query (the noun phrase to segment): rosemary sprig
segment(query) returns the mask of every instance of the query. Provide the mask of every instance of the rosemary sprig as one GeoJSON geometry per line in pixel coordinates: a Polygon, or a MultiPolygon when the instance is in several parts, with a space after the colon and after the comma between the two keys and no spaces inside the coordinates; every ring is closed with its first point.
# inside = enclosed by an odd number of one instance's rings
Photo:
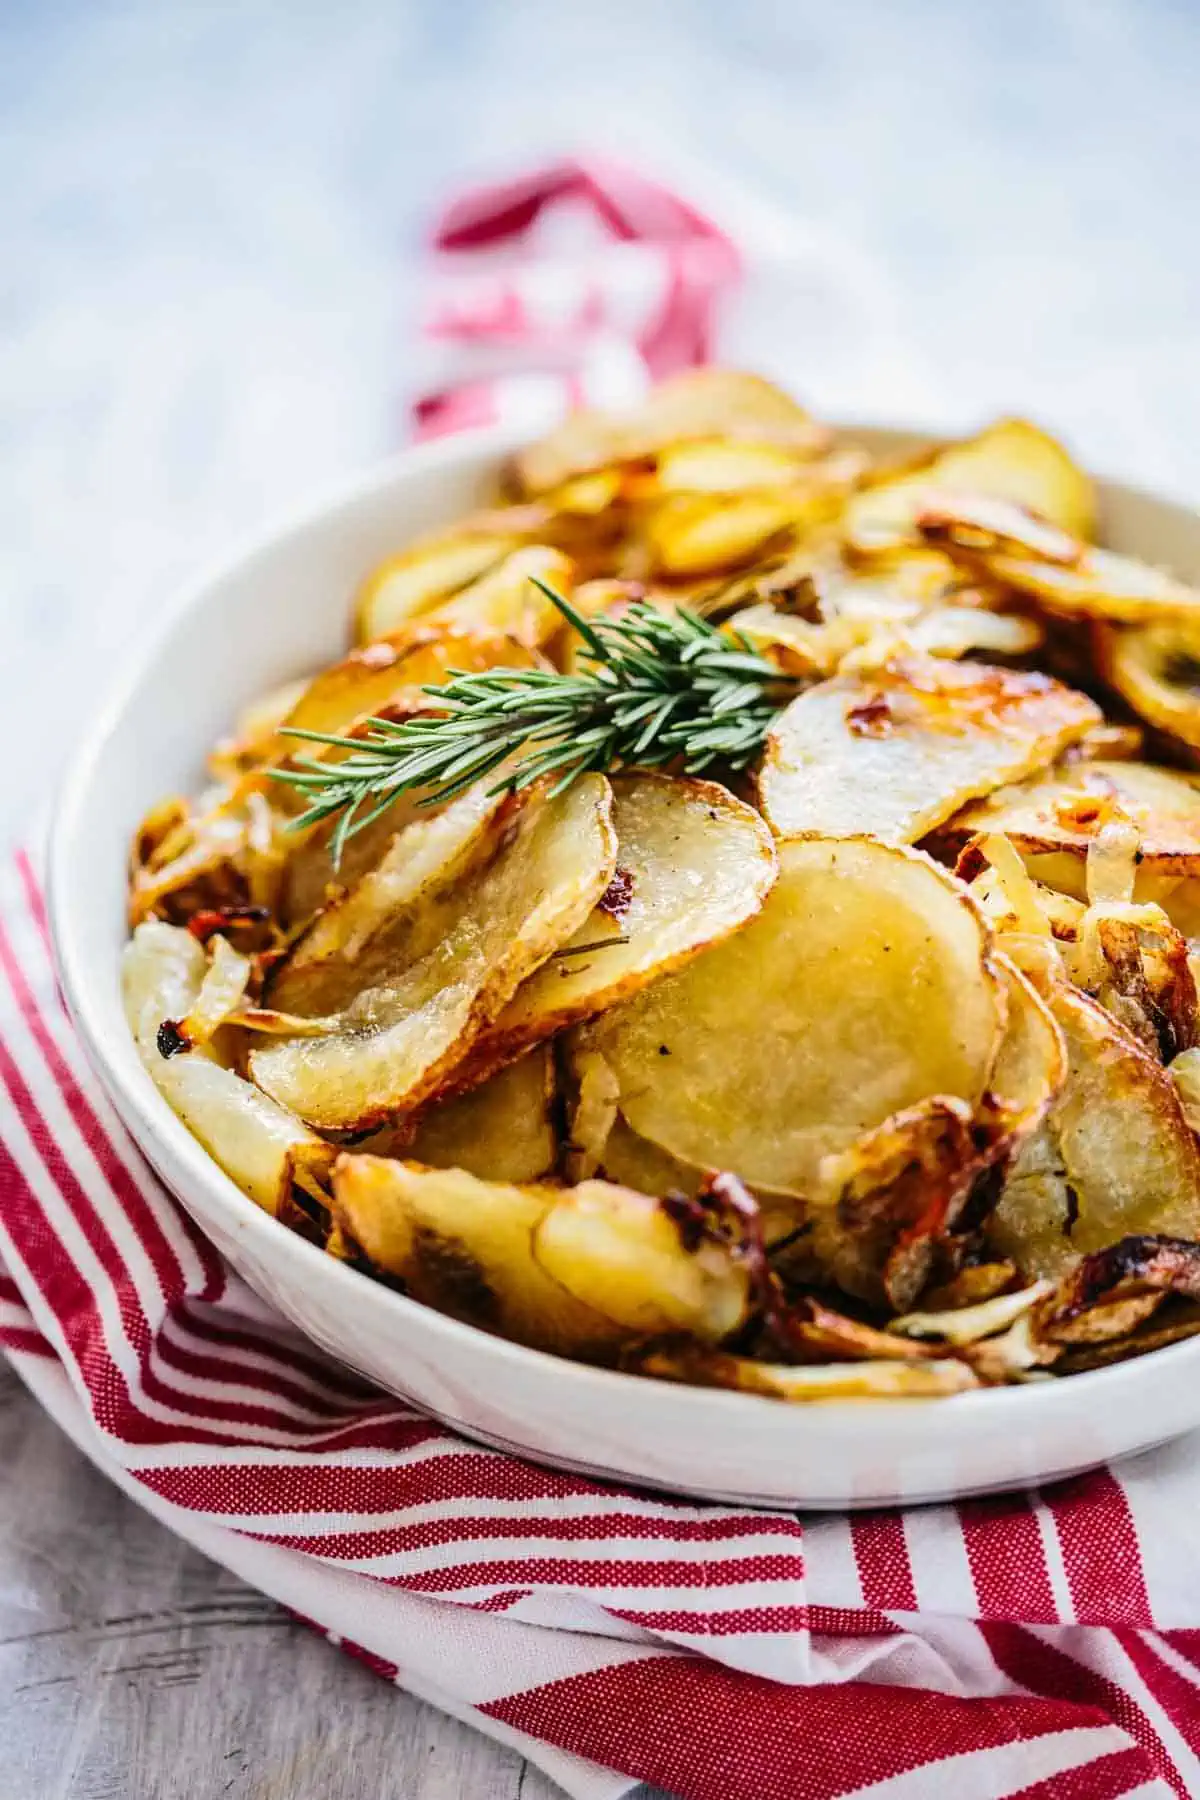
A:
{"type": "Polygon", "coordinates": [[[494,668],[476,674],[453,671],[445,683],[424,687],[430,710],[398,721],[370,719],[363,734],[354,738],[293,728],[283,734],[346,750],[343,760],[328,763],[307,757],[272,773],[308,797],[308,809],[292,822],[296,829],[336,816],[339,822],[330,848],[336,861],[347,838],[371,824],[402,792],[423,789],[421,805],[439,804],[512,762],[497,787],[517,789],[552,775],[556,794],[585,771],[679,763],[684,772],[697,774],[718,763],[735,770],[745,768],[761,748],[767,729],[797,687],[739,633],[715,627],[684,608],[670,614],[636,601],[621,617],[586,619],[566,598],[535,576],[531,578],[583,639],[582,657],[590,666],[577,675],[537,669],[494,668]]]}

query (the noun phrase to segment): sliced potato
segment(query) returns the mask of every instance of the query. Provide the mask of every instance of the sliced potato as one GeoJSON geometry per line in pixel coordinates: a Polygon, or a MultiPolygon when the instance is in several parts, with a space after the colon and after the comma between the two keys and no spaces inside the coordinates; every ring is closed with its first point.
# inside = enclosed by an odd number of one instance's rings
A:
{"type": "Polygon", "coordinates": [[[1091,546],[1050,525],[1021,506],[974,495],[944,495],[928,500],[918,517],[918,528],[924,541],[982,570],[988,578],[1038,602],[1042,607],[1064,618],[1104,619],[1134,624],[1172,617],[1200,616],[1200,594],[1163,572],[1136,559],[1091,546]]]}
{"type": "Polygon", "coordinates": [[[129,923],[134,926],[151,917],[161,917],[172,923],[184,923],[198,911],[272,907],[280,890],[286,858],[280,821],[251,779],[219,793],[211,804],[171,805],[168,813],[157,807],[136,833],[129,889],[129,923]]]}
{"type": "Polygon", "coordinates": [[[447,928],[459,905],[458,887],[464,875],[497,851],[513,801],[484,781],[463,793],[438,813],[419,816],[397,833],[381,862],[320,913],[270,980],[266,996],[271,1007],[314,1017],[343,1007],[364,987],[372,985],[387,966],[399,941],[410,942],[414,957],[425,953],[447,928]],[[421,933],[420,944],[411,939],[415,930],[421,933]]]}
{"type": "Polygon", "coordinates": [[[785,394],[758,376],[709,367],[688,371],[658,385],[637,408],[623,415],[592,411],[576,412],[545,438],[517,454],[515,476],[524,494],[541,494],[572,478],[615,463],[644,460],[681,443],[698,439],[737,440],[813,454],[827,447],[830,433],[785,394]]]}
{"type": "Polygon", "coordinates": [[[334,1214],[340,1229],[379,1269],[403,1281],[412,1297],[461,1319],[535,1347],[590,1359],[609,1360],[624,1343],[645,1334],[680,1330],[706,1341],[719,1341],[745,1320],[749,1301],[748,1275],[730,1247],[713,1239],[687,1244],[669,1209],[650,1197],[596,1181],[568,1189],[483,1181],[461,1170],[430,1170],[377,1157],[342,1155],[334,1170],[334,1214]]]}
{"type": "Polygon", "coordinates": [[[1101,674],[1143,720],[1193,750],[1200,749],[1200,631],[1193,623],[1187,631],[1177,623],[1159,623],[1137,628],[1099,627],[1095,636],[1096,661],[1101,674]]]}
{"type": "Polygon", "coordinates": [[[544,520],[541,511],[516,507],[497,511],[423,538],[378,566],[364,582],[355,600],[355,635],[358,643],[367,643],[396,632],[484,575],[520,546],[544,520]]]}
{"type": "Polygon", "coordinates": [[[1045,1002],[1064,1035],[1068,1057],[1068,1079],[1045,1124],[1020,1151],[1011,1168],[999,1204],[987,1224],[988,1241],[1029,1275],[1059,1278],[1085,1254],[1104,1248],[1130,1232],[1166,1232],[1185,1237],[1200,1237],[1200,1157],[1169,1076],[1099,1004],[1066,983],[1036,978],[1045,1002]]]}
{"type": "Polygon", "coordinates": [[[485,1179],[517,1183],[538,1181],[553,1174],[559,1147],[554,1115],[557,1088],[552,1054],[548,1046],[540,1045],[469,1092],[424,1108],[402,1131],[405,1158],[439,1169],[458,1168],[485,1179]]]}
{"type": "Polygon", "coordinates": [[[965,1361],[905,1357],[896,1361],[872,1360],[832,1363],[825,1366],[773,1364],[698,1345],[671,1344],[650,1347],[626,1359],[625,1366],[637,1374],[695,1385],[723,1388],[794,1403],[831,1401],[922,1399],[959,1393],[980,1385],[965,1361]]]}
{"type": "Polygon", "coordinates": [[[480,1038],[470,1060],[472,1072],[499,1065],[568,1024],[606,1009],[729,935],[758,910],[775,877],[776,861],[770,835],[757,814],[716,783],[636,770],[613,778],[613,822],[617,839],[617,868],[612,887],[570,940],[520,988],[502,1014],[480,1038]]]}
{"type": "Polygon", "coordinates": [[[1035,881],[1075,901],[1087,900],[1088,857],[1100,834],[1116,820],[1128,820],[1136,829],[1136,865],[1131,899],[1139,903],[1158,904],[1186,935],[1193,935],[1200,921],[1200,779],[1185,772],[1131,761],[1101,761],[1061,764],[1019,784],[1005,787],[965,808],[937,832],[936,847],[939,856],[958,856],[958,873],[972,881],[986,858],[985,840],[1000,833],[1020,854],[1035,881]]]}
{"type": "Polygon", "coordinates": [[[295,1117],[217,1060],[208,1044],[164,1056],[158,1045],[163,1026],[188,1015],[195,1008],[207,973],[204,950],[186,930],[152,920],[140,925],[125,950],[122,971],[124,1005],[144,1066],[168,1103],[222,1169],[260,1207],[278,1217],[288,1200],[293,1179],[301,1171],[321,1176],[332,1162],[335,1152],[295,1117]]]}
{"type": "Polygon", "coordinates": [[[652,483],[657,494],[732,494],[786,487],[804,475],[809,460],[802,451],[798,453],[767,443],[746,442],[719,437],[681,442],[668,447],[658,456],[652,483]]]}
{"type": "Polygon", "coordinates": [[[521,981],[578,927],[612,876],[615,858],[610,789],[602,776],[584,776],[557,799],[528,789],[513,822],[494,832],[491,858],[472,868],[452,898],[439,893],[433,930],[419,907],[395,935],[384,931],[389,953],[373,985],[360,989],[341,1015],[341,1031],[318,1038],[277,1039],[251,1052],[250,1072],[264,1090],[319,1127],[360,1130],[435,1096],[485,1026],[498,1015],[521,981]]]}
{"type": "MultiPolygon", "coordinates": [[[[445,681],[451,667],[470,673],[498,666],[527,667],[533,659],[526,643],[483,622],[441,621],[427,623],[362,646],[319,673],[304,690],[282,722],[282,730],[298,728],[332,734],[347,734],[362,721],[387,710],[416,711],[430,706],[425,687],[445,681]]],[[[280,737],[275,748],[275,760],[287,755],[329,756],[328,748],[280,737]]]]}
{"type": "Polygon", "coordinates": [[[574,568],[571,560],[558,550],[537,546],[515,549],[485,575],[424,615],[432,627],[500,632],[531,650],[550,643],[563,630],[562,614],[531,579],[535,575],[568,597],[574,584],[574,568]]]}
{"type": "Polygon", "coordinates": [[[761,809],[778,836],[871,834],[891,843],[914,842],[958,811],[967,800],[1050,762],[1100,720],[1099,709],[1085,696],[1043,675],[915,655],[900,656],[869,675],[840,675],[807,690],[786,708],[769,735],[758,784],[761,809]]]}
{"type": "Polygon", "coordinates": [[[1093,484],[1057,441],[1035,425],[1020,419],[1006,419],[988,428],[975,437],[930,454],[916,464],[884,477],[851,498],[842,521],[848,546],[860,554],[880,554],[919,540],[917,517],[930,500],[947,492],[1013,501],[1077,537],[1090,539],[1095,530],[1095,500],[1093,484]]]}
{"type": "Polygon", "coordinates": [[[620,1082],[621,1109],[634,1130],[690,1164],[734,1171],[748,1184],[804,1196],[818,1189],[820,1162],[903,1108],[935,1095],[953,1095],[973,1107],[982,1096],[1003,1024],[1003,1004],[983,919],[962,888],[922,854],[866,840],[809,839],[779,846],[780,876],[758,915],[725,942],[582,1029],[584,1040],[608,1059],[620,1082]]]}

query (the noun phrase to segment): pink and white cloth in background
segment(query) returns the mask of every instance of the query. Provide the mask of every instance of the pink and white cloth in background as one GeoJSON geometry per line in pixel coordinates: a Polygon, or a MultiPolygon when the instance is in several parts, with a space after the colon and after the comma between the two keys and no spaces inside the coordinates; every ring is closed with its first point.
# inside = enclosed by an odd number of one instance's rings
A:
{"type": "MultiPolygon", "coordinates": [[[[912,1511],[816,1517],[672,1501],[550,1471],[462,1441],[400,1402],[371,1390],[305,1343],[230,1271],[156,1179],[112,1112],[57,997],[37,872],[20,856],[0,885],[0,1342],[29,1387],[86,1454],[139,1503],[200,1549],[299,1613],[381,1675],[528,1755],[578,1800],[613,1800],[644,1780],[689,1800],[917,1800],[941,1792],[963,1800],[1094,1800],[1200,1794],[1200,1445],[1193,1439],[1043,1491],[912,1511]]],[[[573,400],[623,398],[649,379],[708,357],[743,264],[731,241],[706,215],[638,175],[572,162],[460,200],[437,230],[439,290],[427,326],[445,356],[445,376],[416,409],[426,433],[505,415],[543,425],[573,400]]]]}

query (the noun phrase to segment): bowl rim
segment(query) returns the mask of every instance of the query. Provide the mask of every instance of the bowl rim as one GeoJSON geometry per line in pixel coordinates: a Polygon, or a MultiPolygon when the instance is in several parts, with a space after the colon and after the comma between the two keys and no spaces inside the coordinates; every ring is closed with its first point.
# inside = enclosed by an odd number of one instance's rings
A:
{"type": "MultiPolygon", "coordinates": [[[[45,842],[46,903],[54,965],[69,1015],[80,1035],[90,1064],[141,1156],[143,1142],[160,1145],[268,1260],[297,1259],[299,1271],[321,1278],[351,1302],[367,1280],[383,1309],[397,1308],[430,1334],[486,1353],[513,1371],[564,1379],[615,1397],[631,1388],[654,1389],[678,1412],[711,1418],[713,1409],[749,1416],[750,1408],[780,1424],[781,1402],[768,1396],[681,1383],[585,1363],[519,1343],[452,1317],[379,1283],[299,1236],[247,1197],[178,1118],[140,1065],[128,1067],[108,1052],[113,1038],[95,982],[71,925],[72,842],[110,738],[181,621],[202,604],[211,589],[300,530],[325,524],[409,474],[506,456],[531,441],[530,431],[515,424],[501,424],[463,431],[399,450],[275,513],[180,585],[107,687],[58,783],[45,842]]],[[[1153,1352],[1062,1378],[929,1397],[926,1407],[947,1421],[984,1412],[1000,1424],[1024,1417],[1035,1402],[1044,1418],[1052,1407],[1071,1408],[1087,1394],[1116,1400],[1123,1388],[1140,1386],[1145,1361],[1167,1373],[1200,1356],[1200,1334],[1153,1352]]],[[[830,1436],[855,1435],[868,1418],[898,1417],[896,1398],[828,1399],[785,1409],[791,1421],[811,1419],[814,1411],[830,1436]]],[[[851,437],[856,432],[933,446],[948,441],[947,432],[854,416],[834,423],[834,429],[851,437]]],[[[1183,513],[1200,523],[1200,510],[1176,496],[1097,474],[1096,484],[1134,500],[1183,513]]]]}

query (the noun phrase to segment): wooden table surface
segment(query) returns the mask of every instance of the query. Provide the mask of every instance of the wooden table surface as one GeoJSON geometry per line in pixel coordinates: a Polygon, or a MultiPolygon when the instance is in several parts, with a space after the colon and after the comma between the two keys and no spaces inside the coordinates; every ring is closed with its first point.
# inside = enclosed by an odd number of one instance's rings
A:
{"type": "MultiPolygon", "coordinates": [[[[786,374],[822,407],[960,421],[1024,407],[1068,433],[1095,465],[1185,490],[1200,488],[1200,250],[1188,185],[1200,160],[1200,9],[1181,0],[838,0],[349,0],[337,6],[279,0],[0,0],[0,653],[9,679],[0,716],[0,833],[24,833],[72,739],[71,726],[175,582],[265,515],[386,448],[399,436],[416,291],[411,250],[432,201],[456,182],[583,144],[668,168],[677,153],[708,160],[803,222],[808,260],[799,286],[759,286],[736,352],[786,374]]],[[[254,1796],[256,1800],[549,1800],[551,1786],[518,1758],[380,1683],[170,1536],[104,1483],[0,1369],[0,1800],[254,1796]]]]}

